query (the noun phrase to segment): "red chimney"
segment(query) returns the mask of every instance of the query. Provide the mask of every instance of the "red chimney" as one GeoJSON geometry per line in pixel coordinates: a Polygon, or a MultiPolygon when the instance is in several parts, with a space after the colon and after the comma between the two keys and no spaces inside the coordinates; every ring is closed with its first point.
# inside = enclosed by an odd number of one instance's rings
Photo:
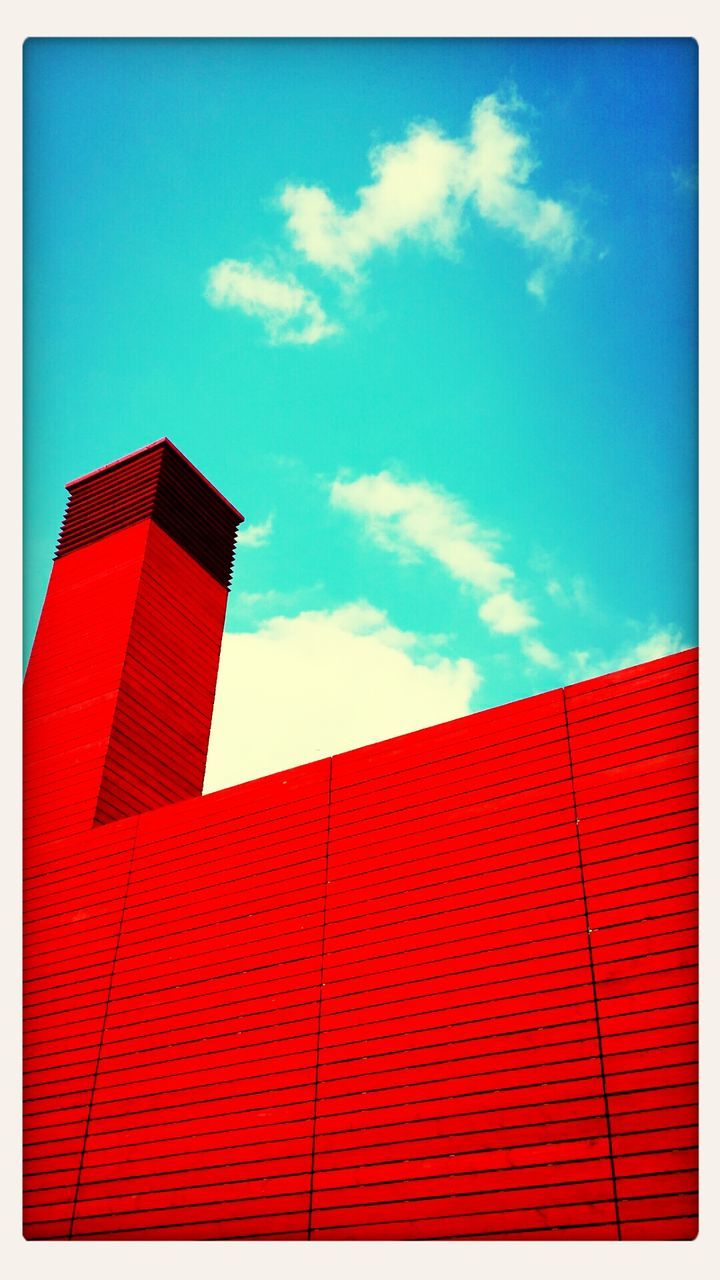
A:
{"type": "Polygon", "coordinates": [[[27,836],[35,840],[51,839],[201,793],[237,525],[244,519],[166,438],[68,484],[70,496],[25,683],[25,780],[27,836]]]}

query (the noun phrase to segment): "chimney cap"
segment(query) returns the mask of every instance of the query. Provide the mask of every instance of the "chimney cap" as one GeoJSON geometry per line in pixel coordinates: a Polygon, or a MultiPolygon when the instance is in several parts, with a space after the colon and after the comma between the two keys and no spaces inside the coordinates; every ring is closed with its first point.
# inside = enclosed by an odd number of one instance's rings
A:
{"type": "Polygon", "coordinates": [[[244,518],[170,440],[164,438],[67,483],[69,498],[56,551],[56,559],[146,519],[152,519],[226,588],[230,584],[237,526],[244,518]]]}
{"type": "Polygon", "coordinates": [[[153,451],[168,450],[178,457],[220,500],[232,515],[236,517],[238,523],[244,523],[244,517],[168,437],[163,437],[77,478],[67,483],[64,487],[71,493],[78,487],[120,467],[127,463],[153,451]]]}

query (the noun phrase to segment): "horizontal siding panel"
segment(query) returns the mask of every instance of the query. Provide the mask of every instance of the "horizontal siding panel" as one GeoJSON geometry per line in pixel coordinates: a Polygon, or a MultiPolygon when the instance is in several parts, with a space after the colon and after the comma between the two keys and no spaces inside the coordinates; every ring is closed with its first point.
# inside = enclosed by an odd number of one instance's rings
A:
{"type": "MultiPolygon", "coordinates": [[[[384,1202],[359,1205],[342,1207],[322,1209],[313,1214],[313,1230],[319,1230],[370,1222],[375,1226],[410,1220],[410,1215],[419,1218],[426,1228],[434,1224],[436,1229],[446,1224],[449,1212],[466,1219],[463,1225],[467,1230],[469,1215],[480,1224],[488,1214],[487,1192],[457,1192],[443,1195],[440,1191],[434,1196],[414,1197],[410,1205],[401,1198],[384,1202]]],[[[505,1216],[505,1226],[512,1220],[509,1215],[518,1211],[525,1213],[535,1210],[538,1215],[538,1226],[548,1208],[601,1202],[611,1197],[612,1185],[609,1179],[597,1178],[586,1180],[577,1179],[569,1184],[533,1186],[521,1188],[494,1189],[492,1195],[494,1208],[505,1216]]]]}
{"type": "Polygon", "coordinates": [[[576,1205],[547,1206],[542,1208],[502,1209],[498,1212],[469,1210],[437,1216],[401,1219],[390,1223],[362,1222],[340,1227],[313,1228],[312,1239],[363,1240],[504,1239],[550,1238],[562,1233],[571,1238],[617,1238],[614,1226],[614,1210],[602,1203],[581,1203],[576,1205]]]}
{"type": "Polygon", "coordinates": [[[604,1059],[622,1238],[679,1238],[688,1233],[689,1212],[683,1196],[696,1188],[697,1120],[694,1101],[697,1076],[697,1052],[694,1013],[697,954],[696,919],[696,775],[697,701],[694,665],[679,657],[639,672],[619,673],[598,692],[597,704],[581,690],[567,691],[571,751],[576,772],[580,843],[587,866],[585,876],[604,1059]],[[610,822],[623,843],[607,847],[605,830],[610,822]],[[663,1212],[682,1226],[666,1228],[659,1222],[663,1212]],[[634,760],[640,754],[645,759],[641,770],[634,760]],[[635,1233],[631,1226],[635,1220],[643,1223],[635,1233]]]}
{"type": "Polygon", "coordinates": [[[697,1238],[698,1232],[697,1210],[693,1214],[686,1216],[676,1216],[656,1218],[647,1221],[623,1221],[622,1238],[626,1240],[686,1240],[691,1241],[697,1238]]]}
{"type": "MultiPolygon", "coordinates": [[[[696,731],[694,654],[661,660],[208,795],[162,805],[151,776],[137,772],[134,800],[159,806],[77,837],[51,838],[47,830],[70,772],[52,716],[38,716],[37,750],[46,770],[45,792],[32,782],[38,839],[27,865],[26,1235],[41,1238],[132,1239],[690,1239],[696,1230],[696,731]]],[[[104,805],[108,818],[123,809],[111,792],[132,766],[131,732],[150,735],[164,689],[156,663],[173,661],[151,591],[173,577],[160,537],[150,585],[133,634],[133,657],[104,805]]],[[[196,741],[203,720],[196,698],[212,696],[212,683],[181,660],[172,697],[175,730],[163,735],[167,787],[182,787],[183,734],[196,741]]],[[[174,604],[176,625],[200,637],[213,603],[197,592],[174,604]]],[[[68,688],[83,683],[67,626],[68,688]]],[[[76,764],[90,783],[93,763],[86,754],[76,764]]]]}
{"type": "MultiPolygon", "coordinates": [[[[276,1232],[307,1229],[307,1193],[300,1192],[277,1197],[267,1196],[259,1203],[259,1198],[252,1201],[219,1200],[211,1204],[186,1204],[160,1209],[139,1209],[116,1212],[110,1204],[105,1211],[91,1214],[85,1211],[77,1213],[72,1236],[120,1234],[123,1230],[128,1235],[150,1230],[167,1232],[170,1238],[183,1238],[183,1234],[173,1235],[174,1231],[187,1232],[188,1228],[204,1223],[213,1229],[210,1238],[224,1238],[216,1234],[215,1225],[223,1223],[230,1236],[255,1238],[260,1233],[275,1236],[276,1232]]],[[[193,1233],[184,1238],[203,1238],[193,1233]]]]}

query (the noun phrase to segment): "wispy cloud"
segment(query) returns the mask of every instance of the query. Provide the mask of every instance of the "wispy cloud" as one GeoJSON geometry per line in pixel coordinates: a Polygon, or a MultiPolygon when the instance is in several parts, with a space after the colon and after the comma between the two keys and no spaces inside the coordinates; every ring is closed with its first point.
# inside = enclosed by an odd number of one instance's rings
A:
{"type": "MultiPolygon", "coordinates": [[[[309,264],[346,283],[360,280],[361,270],[377,250],[394,250],[405,240],[424,244],[445,253],[455,253],[468,213],[514,237],[535,261],[527,280],[527,291],[543,302],[553,273],[570,259],[581,235],[576,216],[567,202],[539,194],[530,181],[540,163],[535,159],[529,133],[521,126],[529,111],[517,94],[504,97],[493,93],[474,102],[466,136],[450,139],[435,121],[411,124],[402,140],[386,143],[369,150],[370,182],[358,188],[355,209],[344,210],[323,186],[285,182],[278,201],[294,251],[296,266],[309,264]]],[[[313,345],[339,331],[340,326],[329,318],[317,294],[275,267],[227,258],[210,269],[206,295],[212,305],[236,307],[262,321],[272,344],[313,345]]]]}
{"type": "Polygon", "coordinates": [[[259,547],[265,545],[270,539],[274,521],[272,512],[265,521],[254,525],[249,523],[242,526],[238,537],[238,547],[259,547]]]}
{"type": "Polygon", "coordinates": [[[326,270],[335,270],[355,275],[360,265],[379,247],[396,247],[403,238],[418,238],[447,247],[455,240],[463,199],[459,185],[463,162],[463,150],[460,144],[444,138],[435,125],[411,127],[404,142],[387,144],[370,152],[369,159],[374,182],[358,190],[358,208],[346,214],[323,188],[286,185],[279,202],[287,215],[287,225],[296,248],[310,261],[326,270]]]}
{"type": "Polygon", "coordinates": [[[676,166],[671,171],[672,180],[676,190],[683,194],[695,194],[698,189],[698,172],[696,166],[685,167],[683,166],[676,166]]]}
{"type": "Polygon", "coordinates": [[[680,629],[674,626],[663,626],[651,625],[641,639],[618,649],[609,655],[597,650],[574,651],[570,656],[572,661],[568,677],[570,681],[588,679],[614,671],[641,664],[682,650],[685,644],[684,638],[680,629]]]}
{"type": "Polygon", "coordinates": [[[544,643],[533,637],[523,639],[522,648],[525,656],[536,665],[550,669],[558,669],[561,665],[561,661],[557,654],[551,651],[544,643]]]}
{"type": "Polygon", "coordinates": [[[556,577],[549,578],[546,583],[546,592],[554,602],[565,608],[573,608],[585,613],[591,608],[589,588],[584,578],[579,575],[574,575],[568,582],[563,583],[556,577]]]}
{"type": "Polygon", "coordinates": [[[632,646],[622,655],[619,663],[620,667],[648,662],[678,651],[683,648],[683,639],[681,631],[674,627],[655,628],[642,640],[632,646]]]}
{"type": "Polygon", "coordinates": [[[540,196],[529,183],[536,166],[529,137],[516,123],[525,106],[517,96],[505,100],[491,94],[474,103],[467,137],[458,139],[446,138],[436,122],[412,125],[403,141],[378,146],[368,154],[373,182],[358,189],[356,209],[345,213],[323,187],[287,184],[279,198],[295,248],[310,262],[323,269],[356,277],[362,264],[379,248],[396,248],[403,240],[414,239],[445,249],[455,246],[465,209],[473,209],[482,220],[510,232],[541,261],[528,279],[528,291],[543,298],[550,268],[568,261],[580,234],[573,210],[559,200],[540,196]]]}
{"type": "Polygon", "coordinates": [[[438,639],[404,631],[393,624],[386,612],[361,599],[330,610],[305,611],[293,616],[273,616],[251,632],[224,634],[204,788],[205,792],[469,713],[471,698],[483,679],[475,664],[467,658],[450,659],[437,652],[438,639]],[[244,730],[249,722],[254,726],[252,736],[244,730]]]}
{"type": "Polygon", "coordinates": [[[270,589],[257,591],[249,591],[239,590],[234,587],[229,596],[226,626],[227,631],[236,631],[255,630],[263,620],[282,614],[291,614],[311,607],[312,601],[324,598],[324,585],[320,580],[310,584],[306,582],[291,590],[270,589]]]}
{"type": "Polygon", "coordinates": [[[349,512],[361,520],[368,534],[379,546],[405,560],[417,560],[423,553],[439,562],[457,580],[491,594],[515,576],[512,568],[498,559],[499,541],[496,535],[483,529],[473,520],[460,500],[425,481],[411,482],[400,480],[387,470],[350,480],[339,477],[330,485],[330,499],[332,507],[349,512]]]}
{"type": "Polygon", "coordinates": [[[529,605],[516,599],[511,592],[505,591],[491,596],[478,610],[479,615],[492,631],[502,634],[516,634],[538,625],[538,620],[533,614],[529,605]]]}
{"type": "MultiPolygon", "coordinates": [[[[519,635],[540,625],[530,603],[518,598],[509,587],[516,575],[514,569],[499,557],[500,539],[496,532],[484,529],[473,519],[460,499],[425,481],[404,481],[387,470],[351,480],[338,476],[330,486],[330,505],[359,519],[368,536],[380,547],[407,563],[427,557],[439,563],[455,581],[484,598],[478,609],[478,616],[494,634],[519,635]]],[[[526,656],[540,665],[549,666],[550,651],[538,642],[525,648],[526,656]]]]}
{"type": "Polygon", "coordinates": [[[338,326],[329,321],[317,296],[305,287],[291,274],[280,276],[272,270],[258,267],[249,262],[227,259],[214,266],[209,272],[205,297],[215,307],[236,307],[248,315],[258,317],[264,325],[271,342],[276,344],[313,345],[338,331],[338,326]]]}

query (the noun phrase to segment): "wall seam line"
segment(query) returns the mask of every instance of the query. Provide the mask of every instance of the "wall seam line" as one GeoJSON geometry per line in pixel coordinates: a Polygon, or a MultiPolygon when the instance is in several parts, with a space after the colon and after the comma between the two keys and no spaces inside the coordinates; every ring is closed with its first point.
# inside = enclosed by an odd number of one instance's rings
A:
{"type": "Polygon", "coordinates": [[[76,1215],[85,1157],[102,1054],[118,955],[121,941],[139,831],[140,816],[136,820],[122,905],[118,926],[116,942],[112,960],[105,1006],[91,1088],[87,1117],[83,1139],[71,1216],[68,1232],[68,1238],[72,1238],[76,1215]]]}
{"type": "Polygon", "coordinates": [[[611,1120],[604,1060],[604,1053],[594,959],[590,927],[586,884],[585,877],[573,761],[570,730],[565,686],[561,690],[566,736],[578,859],[582,893],[595,1019],[596,1031],[598,1042],[599,1066],[604,1103],[609,1157],[618,1240],[622,1240],[622,1235],[613,1145],[611,1120]]]}
{"type": "Polygon", "coordinates": [[[332,783],[333,757],[329,758],[328,789],[328,810],[325,846],[325,875],[322,925],[316,1043],[315,1074],[314,1080],[310,1172],[307,1239],[312,1239],[312,1222],[317,1126],[320,1056],[321,1022],[324,986],[324,972],[326,941],[327,902],[329,882],[329,851],[331,831],[332,783]]]}

